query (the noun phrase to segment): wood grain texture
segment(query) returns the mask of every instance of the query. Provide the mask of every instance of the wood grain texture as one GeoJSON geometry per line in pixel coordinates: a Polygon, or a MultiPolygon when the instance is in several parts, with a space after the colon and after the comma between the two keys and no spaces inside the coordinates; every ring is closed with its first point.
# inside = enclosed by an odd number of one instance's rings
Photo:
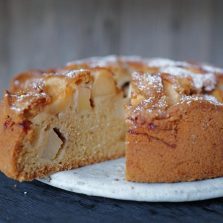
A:
{"type": "Polygon", "coordinates": [[[216,1],[212,1],[212,11],[211,30],[211,34],[210,53],[210,61],[223,67],[223,12],[222,14],[223,8],[223,1],[221,0],[214,0],[216,1]]]}
{"type": "Polygon", "coordinates": [[[123,0],[123,7],[121,23],[120,54],[139,55],[151,57],[157,56],[168,57],[172,57],[172,31],[171,26],[173,9],[172,11],[173,1],[169,0],[164,1],[142,0],[139,1],[135,0],[123,0]]]}
{"type": "Polygon", "coordinates": [[[213,222],[222,222],[223,214],[223,199],[216,199],[207,201],[178,203],[154,203],[122,201],[97,197],[86,196],[65,191],[46,185],[37,181],[35,181],[28,183],[19,183],[9,179],[0,174],[0,180],[1,184],[0,193],[0,222],[14,222],[19,223],[52,222],[57,223],[61,222],[96,223],[100,222],[113,223],[137,223],[141,222],[172,223],[183,223],[194,222],[198,223],[213,222]]]}
{"type": "Polygon", "coordinates": [[[220,0],[155,0],[74,0],[39,0],[0,0],[0,89],[7,87],[9,79],[14,73],[31,68],[40,68],[60,66],[68,61],[85,57],[112,54],[120,54],[131,55],[136,54],[149,57],[169,57],[175,59],[186,59],[211,62],[219,66],[223,66],[223,28],[222,24],[223,18],[223,2],[220,0]]]}
{"type": "Polygon", "coordinates": [[[178,1],[176,0],[173,9],[174,18],[173,20],[174,28],[173,33],[174,33],[172,49],[173,49],[173,57],[181,60],[185,60],[189,59],[190,60],[209,61],[210,59],[211,37],[212,33],[211,32],[211,0],[201,1],[188,0],[186,1],[178,1]]]}
{"type": "Polygon", "coordinates": [[[10,61],[9,54],[9,41],[7,41],[7,39],[9,35],[9,11],[7,2],[6,1],[0,1],[0,87],[1,91],[0,92],[3,92],[3,91],[6,86],[6,84],[9,80],[9,70],[10,64],[9,66],[10,61]]]}

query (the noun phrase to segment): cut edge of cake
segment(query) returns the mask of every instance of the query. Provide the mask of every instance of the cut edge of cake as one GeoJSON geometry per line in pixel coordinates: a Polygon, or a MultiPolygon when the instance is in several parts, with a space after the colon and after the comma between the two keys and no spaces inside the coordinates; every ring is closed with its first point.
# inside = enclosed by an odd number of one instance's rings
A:
{"type": "Polygon", "coordinates": [[[223,70],[206,64],[191,63],[159,58],[146,59],[139,57],[125,57],[108,56],[92,58],[71,62],[61,69],[35,70],[21,73],[14,78],[8,91],[6,91],[0,107],[0,170],[8,176],[20,181],[29,180],[46,176],[53,173],[124,156],[126,146],[126,179],[130,181],[145,182],[170,182],[187,181],[223,176],[223,164],[221,164],[222,150],[222,144],[221,137],[222,133],[223,95],[223,70]]]}
{"type": "Polygon", "coordinates": [[[94,163],[117,158],[123,156],[125,151],[125,137],[126,127],[124,119],[124,106],[126,102],[123,91],[117,84],[113,74],[110,70],[102,68],[91,68],[75,70],[65,69],[52,72],[23,73],[15,78],[15,85],[11,87],[11,91],[6,91],[1,105],[0,116],[0,143],[1,147],[0,160],[0,170],[10,177],[22,181],[42,177],[58,171],[66,170],[94,163]]]}

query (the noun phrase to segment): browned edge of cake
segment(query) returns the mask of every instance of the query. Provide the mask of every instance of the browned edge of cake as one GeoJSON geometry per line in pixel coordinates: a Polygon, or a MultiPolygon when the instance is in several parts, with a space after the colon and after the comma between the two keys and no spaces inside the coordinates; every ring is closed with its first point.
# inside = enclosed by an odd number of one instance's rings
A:
{"type": "Polygon", "coordinates": [[[223,79],[222,70],[207,66],[179,62],[163,64],[162,62],[156,61],[154,63],[158,70],[155,74],[149,73],[135,73],[133,76],[132,87],[131,102],[127,110],[127,121],[128,125],[126,159],[126,180],[140,182],[172,182],[189,181],[223,176],[223,165],[222,161],[223,149],[223,143],[222,139],[223,129],[223,79]]]}

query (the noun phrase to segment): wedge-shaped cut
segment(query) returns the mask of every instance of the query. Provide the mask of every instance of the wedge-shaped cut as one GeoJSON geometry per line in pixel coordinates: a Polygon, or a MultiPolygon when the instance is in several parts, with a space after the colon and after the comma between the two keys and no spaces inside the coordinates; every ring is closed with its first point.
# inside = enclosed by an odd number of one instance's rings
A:
{"type": "Polygon", "coordinates": [[[93,163],[116,158],[124,155],[126,126],[124,119],[124,106],[126,102],[122,90],[118,88],[112,73],[108,70],[104,69],[87,69],[89,70],[63,71],[63,70],[53,74],[51,73],[42,74],[36,79],[30,79],[26,78],[26,86],[31,86],[20,89],[16,88],[15,92],[7,92],[2,103],[0,113],[0,144],[1,148],[0,159],[0,169],[7,175],[13,178],[21,181],[26,180],[31,180],[37,177],[45,176],[53,172],[69,169],[93,163]]]}

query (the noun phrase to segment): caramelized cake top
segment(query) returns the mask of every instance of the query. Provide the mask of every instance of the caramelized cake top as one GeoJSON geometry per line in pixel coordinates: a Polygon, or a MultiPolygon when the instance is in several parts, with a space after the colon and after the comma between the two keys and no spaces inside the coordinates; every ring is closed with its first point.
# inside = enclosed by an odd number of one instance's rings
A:
{"type": "Polygon", "coordinates": [[[159,58],[148,59],[135,56],[108,56],[106,57],[95,57],[76,61],[68,63],[65,67],[57,69],[27,71],[17,75],[14,79],[9,90],[5,94],[5,99],[13,110],[20,112],[27,110],[38,110],[45,106],[52,104],[60,98],[67,98],[67,94],[71,94],[75,85],[82,83],[86,84],[93,81],[96,73],[107,71],[111,73],[115,80],[118,88],[126,91],[125,93],[127,97],[128,86],[131,79],[131,100],[129,108],[131,116],[135,116],[140,112],[151,116],[152,113],[160,117],[165,116],[167,111],[170,107],[180,103],[196,101],[203,101],[223,107],[223,69],[218,68],[205,64],[192,63],[159,58]]]}

